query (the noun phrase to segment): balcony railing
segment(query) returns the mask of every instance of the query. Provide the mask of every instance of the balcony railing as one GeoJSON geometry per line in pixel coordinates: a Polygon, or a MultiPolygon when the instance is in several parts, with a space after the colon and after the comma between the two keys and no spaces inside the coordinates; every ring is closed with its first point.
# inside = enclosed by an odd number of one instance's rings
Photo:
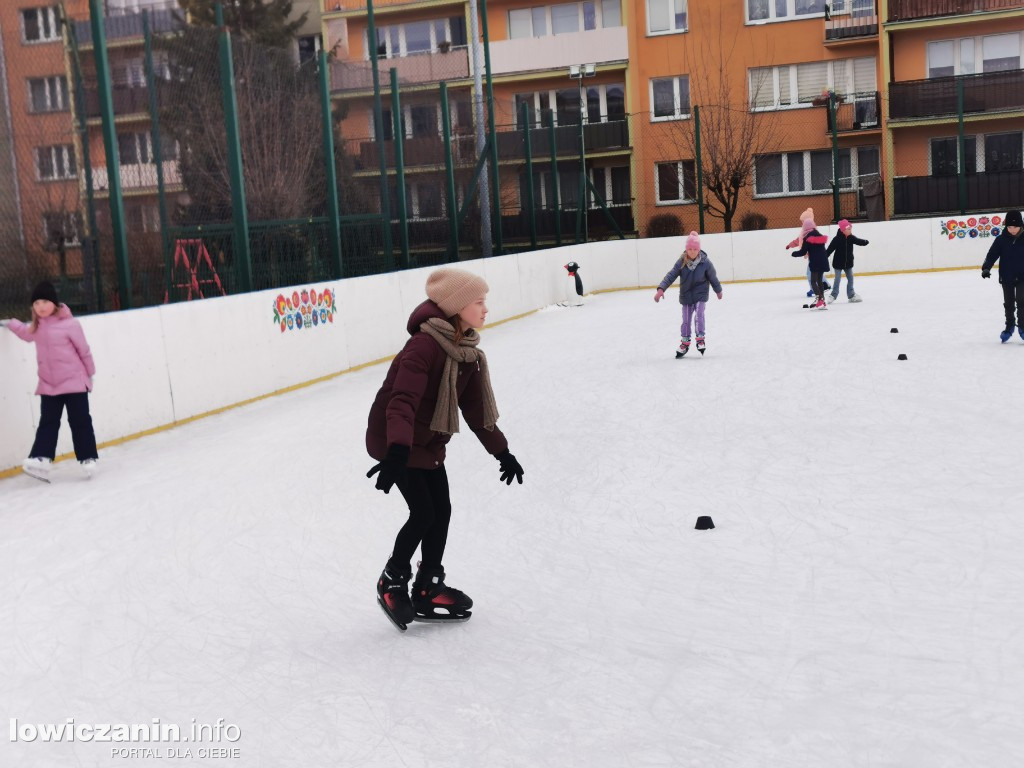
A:
{"type": "MultiPolygon", "coordinates": [[[[148,113],[149,107],[149,95],[147,87],[115,87],[111,90],[114,113],[119,116],[140,113],[148,113]]],[[[98,91],[94,89],[85,89],[85,100],[86,114],[88,118],[95,118],[101,116],[100,104],[98,91]]],[[[158,87],[158,98],[160,89],[158,87]]]]}
{"type": "Polygon", "coordinates": [[[889,0],[888,15],[888,22],[916,20],[930,18],[1019,9],[1021,5],[1020,0],[889,0]]]}
{"type": "MultiPolygon", "coordinates": [[[[881,102],[880,95],[877,91],[848,94],[841,103],[837,103],[836,112],[837,132],[841,133],[848,132],[877,129],[879,125],[880,107],[881,102]]],[[[826,107],[826,131],[830,133],[832,128],[829,113],[826,107]]]]}
{"type": "MultiPolygon", "coordinates": [[[[574,209],[561,211],[557,214],[549,210],[540,210],[535,213],[535,223],[538,237],[544,239],[554,239],[560,226],[563,242],[571,241],[575,233],[577,213],[574,209]],[[560,217],[560,222],[556,223],[556,215],[560,217]]],[[[530,238],[530,221],[528,212],[522,212],[514,215],[502,215],[502,237],[512,240],[530,238]]],[[[592,239],[600,239],[616,233],[600,207],[590,207],[587,211],[587,224],[588,236],[592,239]]],[[[631,205],[612,205],[608,203],[608,213],[623,233],[635,233],[635,224],[631,205]]]]}
{"type": "Polygon", "coordinates": [[[924,80],[894,82],[889,84],[889,116],[891,120],[914,119],[957,114],[957,81],[962,81],[964,91],[963,108],[965,113],[975,113],[1024,109],[1024,70],[1019,69],[1002,72],[932,78],[924,80]]]}
{"type": "MultiPolygon", "coordinates": [[[[107,42],[137,38],[141,39],[143,35],[142,12],[115,16],[105,16],[104,21],[104,31],[107,42]]],[[[150,29],[153,34],[161,34],[175,31],[183,25],[175,16],[176,12],[172,8],[177,7],[175,3],[163,9],[157,8],[140,9],[150,12],[150,29]]],[[[74,22],[76,38],[79,46],[92,46],[92,24],[87,20],[74,22]]]]}
{"type": "MultiPolygon", "coordinates": [[[[586,154],[629,148],[629,134],[627,121],[585,124],[583,130],[586,154]]],[[[442,137],[406,138],[403,143],[403,156],[406,166],[445,165],[442,137]]],[[[498,159],[505,161],[526,160],[522,130],[516,131],[498,131],[498,159]]],[[[555,127],[555,150],[558,157],[577,157],[579,153],[579,125],[555,127]]],[[[477,158],[474,136],[453,136],[452,151],[455,162],[461,164],[473,163],[477,158]]],[[[542,162],[550,156],[550,128],[531,129],[531,152],[535,162],[542,162]]],[[[360,144],[356,165],[361,170],[376,170],[378,166],[377,142],[367,141],[360,144]]],[[[394,141],[389,140],[382,143],[388,167],[394,167],[394,141]]]]}
{"type": "MultiPolygon", "coordinates": [[[[143,164],[123,164],[119,166],[122,187],[127,191],[149,189],[156,190],[158,183],[155,163],[145,163],[143,164]]],[[[168,186],[181,184],[181,177],[177,160],[167,160],[162,163],[163,168],[164,184],[168,186]]],[[[108,175],[105,167],[93,167],[92,171],[93,183],[95,189],[100,192],[109,191],[108,175]]]]}
{"type": "MultiPolygon", "coordinates": [[[[895,215],[959,214],[960,210],[958,176],[944,176],[898,177],[893,179],[894,187],[893,202],[895,215]]],[[[1003,210],[1019,206],[1024,197],[1024,170],[970,174],[966,175],[966,195],[967,207],[971,210],[1003,210]]]]}
{"type": "MultiPolygon", "coordinates": [[[[396,68],[400,85],[412,85],[468,78],[470,73],[467,48],[459,47],[446,52],[413,55],[388,59],[384,58],[378,60],[381,86],[388,87],[389,69],[396,68]]],[[[373,88],[371,61],[336,61],[331,64],[331,87],[333,92],[368,90],[373,88]]]]}

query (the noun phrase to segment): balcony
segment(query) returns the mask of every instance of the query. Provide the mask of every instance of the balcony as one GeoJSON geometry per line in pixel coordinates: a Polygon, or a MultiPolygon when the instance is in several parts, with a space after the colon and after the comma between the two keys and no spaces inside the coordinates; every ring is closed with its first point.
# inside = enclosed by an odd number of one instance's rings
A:
{"type": "MultiPolygon", "coordinates": [[[[114,112],[115,116],[121,116],[142,113],[148,114],[149,108],[149,93],[147,87],[114,87],[111,92],[114,112]]],[[[96,118],[101,116],[99,96],[98,90],[92,89],[85,89],[85,104],[87,118],[96,118]]]]}
{"type": "Polygon", "coordinates": [[[957,80],[962,81],[964,93],[963,106],[964,112],[973,114],[1024,109],[1024,70],[1019,69],[1002,72],[932,78],[924,80],[894,82],[889,84],[889,120],[909,120],[957,114],[957,80]]]}
{"type": "MultiPolygon", "coordinates": [[[[843,101],[836,104],[837,133],[847,133],[860,131],[877,130],[880,126],[879,122],[881,99],[878,91],[849,94],[843,97],[843,101]]],[[[826,107],[825,112],[826,133],[831,133],[832,129],[829,112],[826,107]]]]}
{"type": "MultiPolygon", "coordinates": [[[[153,34],[163,34],[179,30],[184,24],[174,17],[178,7],[176,2],[168,2],[150,6],[139,11],[117,16],[109,15],[104,18],[104,30],[107,43],[143,38],[142,10],[150,13],[150,29],[153,34]]],[[[87,20],[73,22],[77,41],[80,47],[91,47],[93,43],[91,23],[87,20]]]]}
{"type": "Polygon", "coordinates": [[[879,21],[874,6],[874,2],[870,2],[870,8],[862,8],[855,7],[850,14],[834,15],[825,20],[825,43],[828,44],[861,41],[877,37],[879,30],[879,21]]]}
{"type": "MultiPolygon", "coordinates": [[[[389,90],[389,69],[397,68],[399,81],[402,86],[434,83],[468,78],[470,74],[468,51],[464,46],[449,51],[378,60],[379,73],[381,86],[389,90]]],[[[370,90],[373,86],[371,61],[335,61],[330,64],[331,86],[332,92],[339,93],[350,91],[370,90]]]]}
{"type": "MultiPolygon", "coordinates": [[[[893,179],[894,187],[893,196],[894,216],[915,216],[935,214],[960,214],[958,176],[943,176],[897,177],[893,179]]],[[[995,210],[1002,211],[1019,206],[1024,197],[1024,170],[970,174],[966,175],[966,199],[968,209],[977,211],[984,210],[995,210]]]]}
{"type": "Polygon", "coordinates": [[[568,66],[586,63],[602,64],[627,61],[629,57],[627,28],[623,27],[610,27],[592,30],[533,38],[493,41],[490,45],[492,70],[494,75],[499,75],[531,71],[558,70],[568,70],[568,66]]]}
{"type": "MultiPolygon", "coordinates": [[[[132,191],[157,190],[157,179],[156,166],[153,162],[145,164],[126,164],[120,165],[120,177],[123,190],[127,192],[132,191]]],[[[163,162],[163,169],[164,185],[169,186],[181,185],[181,177],[177,160],[167,160],[163,162]]],[[[92,172],[94,189],[98,192],[104,193],[109,192],[108,174],[105,165],[93,167],[92,172]]]]}
{"type": "Polygon", "coordinates": [[[888,22],[910,21],[940,17],[957,16],[980,13],[1015,10],[1019,10],[1021,6],[1020,0],[889,0],[888,15],[888,22]]]}
{"type": "MultiPolygon", "coordinates": [[[[575,234],[577,213],[574,208],[569,210],[563,210],[556,214],[553,210],[538,210],[535,214],[535,222],[538,239],[546,240],[554,240],[560,227],[563,242],[571,242],[575,234]],[[556,215],[560,220],[556,224],[556,215]]],[[[524,211],[514,215],[502,214],[502,235],[505,240],[528,240],[530,236],[530,215],[524,211]]],[[[611,225],[600,207],[591,206],[587,211],[587,225],[588,235],[591,240],[605,239],[615,235],[615,230],[611,225]]],[[[622,233],[635,233],[636,229],[631,205],[614,205],[608,204],[608,212],[622,233]]]]}
{"type": "MultiPolygon", "coordinates": [[[[585,124],[583,133],[587,155],[603,152],[629,149],[629,134],[627,121],[585,124]]],[[[444,166],[445,162],[442,137],[426,136],[405,139],[403,143],[403,155],[406,166],[444,166]]],[[[525,149],[521,131],[501,131],[497,134],[499,161],[525,161],[525,149]]],[[[579,125],[555,127],[555,148],[557,157],[577,158],[579,154],[579,125]]],[[[475,163],[477,159],[474,136],[452,136],[452,152],[455,164],[464,165],[475,163]]],[[[550,128],[531,129],[531,151],[534,162],[543,162],[550,157],[550,128]]],[[[355,166],[360,170],[378,170],[377,142],[367,141],[360,144],[355,166]]],[[[389,140],[382,143],[388,168],[394,168],[394,142],[389,140]]]]}

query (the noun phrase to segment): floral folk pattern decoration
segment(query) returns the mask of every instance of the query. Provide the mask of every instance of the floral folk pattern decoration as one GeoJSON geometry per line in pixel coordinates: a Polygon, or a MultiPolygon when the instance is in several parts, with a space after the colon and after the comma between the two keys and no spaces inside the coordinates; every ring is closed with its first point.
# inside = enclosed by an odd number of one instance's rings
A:
{"type": "Polygon", "coordinates": [[[319,291],[314,288],[293,291],[290,297],[280,293],[274,301],[274,323],[280,326],[281,333],[294,330],[311,329],[334,322],[334,317],[337,312],[335,293],[331,288],[324,288],[319,291]]]}
{"type": "Polygon", "coordinates": [[[1002,230],[1002,216],[998,215],[970,217],[963,219],[952,219],[942,222],[941,227],[942,235],[946,236],[948,240],[998,237],[1002,230]]]}

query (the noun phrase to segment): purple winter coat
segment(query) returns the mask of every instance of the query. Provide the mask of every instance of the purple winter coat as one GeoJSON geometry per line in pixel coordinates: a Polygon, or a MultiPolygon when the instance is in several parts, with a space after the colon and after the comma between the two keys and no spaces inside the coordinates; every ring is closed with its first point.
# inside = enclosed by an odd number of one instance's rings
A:
{"type": "Polygon", "coordinates": [[[48,318],[40,318],[36,332],[31,331],[30,326],[16,319],[11,319],[8,328],[25,342],[35,342],[39,381],[35,394],[51,396],[91,391],[95,367],[90,349],[81,326],[66,305],[59,305],[57,311],[48,318]]]}
{"type": "MultiPolygon", "coordinates": [[[[443,464],[451,435],[434,432],[430,429],[447,355],[434,338],[420,330],[420,325],[431,318],[447,319],[434,302],[428,300],[419,305],[412,313],[406,326],[411,338],[393,361],[371,407],[366,435],[366,444],[369,455],[379,461],[384,460],[389,444],[410,446],[408,467],[433,470],[443,464]]],[[[473,431],[488,452],[494,456],[507,449],[507,440],[497,426],[489,430],[483,427],[483,405],[480,373],[478,363],[460,363],[457,384],[458,404],[465,422],[473,431]]]]}

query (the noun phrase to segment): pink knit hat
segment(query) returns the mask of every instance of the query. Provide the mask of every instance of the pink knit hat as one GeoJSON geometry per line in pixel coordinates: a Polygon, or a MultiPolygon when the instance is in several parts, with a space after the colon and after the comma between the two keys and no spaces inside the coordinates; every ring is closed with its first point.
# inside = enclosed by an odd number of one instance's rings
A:
{"type": "Polygon", "coordinates": [[[812,230],[816,228],[816,225],[812,218],[803,219],[801,231],[801,235],[805,235],[812,230]]]}
{"type": "Polygon", "coordinates": [[[686,250],[700,250],[700,238],[698,232],[692,230],[687,238],[685,246],[686,250]]]}
{"type": "Polygon", "coordinates": [[[485,280],[477,275],[461,269],[444,267],[436,270],[429,275],[426,284],[427,297],[436,304],[447,317],[454,316],[470,304],[487,293],[489,288],[485,280]]]}
{"type": "Polygon", "coordinates": [[[848,227],[851,226],[849,221],[847,219],[843,219],[838,222],[838,230],[844,230],[848,227]]]}

